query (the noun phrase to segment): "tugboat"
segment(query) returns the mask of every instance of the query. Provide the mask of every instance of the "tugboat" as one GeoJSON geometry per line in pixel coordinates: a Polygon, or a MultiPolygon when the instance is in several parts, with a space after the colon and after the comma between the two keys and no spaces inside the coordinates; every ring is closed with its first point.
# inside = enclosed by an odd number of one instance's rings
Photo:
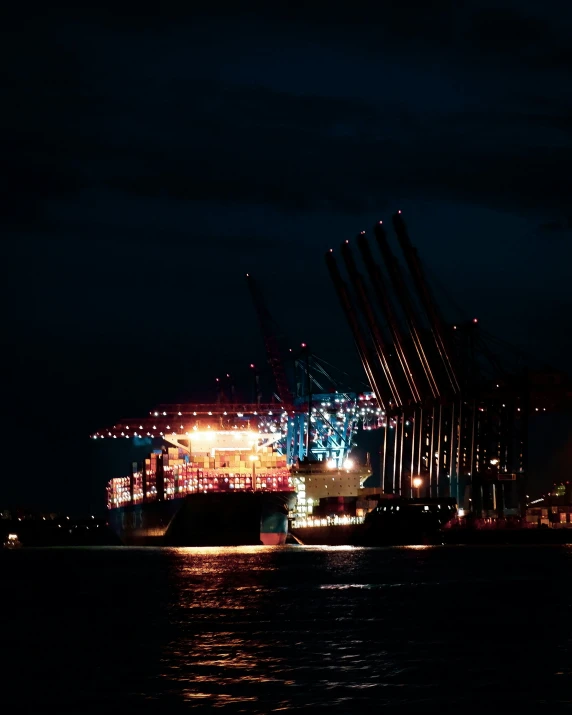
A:
{"type": "Polygon", "coordinates": [[[18,537],[18,535],[14,533],[9,533],[6,539],[3,544],[3,549],[12,549],[21,548],[22,544],[18,537]]]}
{"type": "Polygon", "coordinates": [[[431,545],[443,543],[443,527],[455,517],[457,512],[456,499],[443,497],[441,498],[420,498],[416,499],[400,498],[380,500],[379,505],[366,516],[359,538],[360,545],[374,546],[393,545],[416,545],[420,544],[431,545]]]}
{"type": "Polygon", "coordinates": [[[367,513],[365,517],[349,513],[318,517],[294,523],[291,535],[296,542],[306,545],[396,546],[419,545],[436,545],[444,542],[443,527],[456,517],[457,510],[456,501],[451,498],[426,498],[410,499],[402,497],[378,498],[378,504],[367,513]]]}

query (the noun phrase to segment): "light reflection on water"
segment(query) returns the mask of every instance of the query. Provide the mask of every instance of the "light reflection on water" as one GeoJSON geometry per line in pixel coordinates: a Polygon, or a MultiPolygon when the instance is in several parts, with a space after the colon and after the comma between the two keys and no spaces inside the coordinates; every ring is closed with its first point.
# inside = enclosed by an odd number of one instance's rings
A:
{"type": "Polygon", "coordinates": [[[547,593],[531,575],[530,568],[507,569],[510,550],[495,552],[498,556],[487,563],[484,552],[427,546],[392,549],[367,549],[356,547],[299,547],[224,549],[213,560],[213,550],[180,550],[176,553],[187,565],[179,565],[181,576],[193,579],[179,586],[179,607],[199,611],[191,625],[186,614],[180,615],[178,636],[165,652],[176,673],[167,666],[161,676],[170,683],[186,684],[184,698],[237,712],[261,712],[331,708],[339,712],[353,712],[364,707],[420,709],[429,703],[460,707],[466,712],[481,710],[487,697],[475,698],[475,686],[487,688],[508,705],[530,664],[523,657],[521,629],[517,622],[523,612],[515,602],[525,582],[536,596],[547,593]],[[501,629],[510,631],[512,641],[505,645],[519,674],[516,681],[484,635],[501,629]],[[512,609],[497,609],[499,589],[504,589],[512,609]],[[480,610],[475,623],[482,623],[475,632],[466,616],[476,606],[480,610]]]}
{"type": "Polygon", "coordinates": [[[569,635],[572,550],[558,547],[457,548],[449,547],[371,549],[350,547],[291,547],[25,551],[0,558],[0,566],[14,588],[4,591],[2,643],[9,645],[11,659],[4,674],[7,687],[21,675],[35,687],[20,687],[15,698],[21,711],[41,712],[54,708],[64,712],[99,713],[176,713],[217,708],[229,713],[309,712],[313,711],[415,713],[437,711],[487,714],[549,704],[552,712],[568,712],[572,664],[569,635]],[[51,657],[29,649],[41,633],[51,657]],[[547,616],[558,628],[546,628],[547,616]]]}

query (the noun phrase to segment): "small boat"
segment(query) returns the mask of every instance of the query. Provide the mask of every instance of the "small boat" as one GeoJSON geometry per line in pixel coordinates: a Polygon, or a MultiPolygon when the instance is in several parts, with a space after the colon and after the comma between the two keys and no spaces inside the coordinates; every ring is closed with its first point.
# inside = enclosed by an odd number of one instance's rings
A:
{"type": "Polygon", "coordinates": [[[22,544],[18,537],[18,535],[14,533],[9,533],[6,539],[3,544],[3,548],[8,549],[12,549],[21,548],[22,544]]]}

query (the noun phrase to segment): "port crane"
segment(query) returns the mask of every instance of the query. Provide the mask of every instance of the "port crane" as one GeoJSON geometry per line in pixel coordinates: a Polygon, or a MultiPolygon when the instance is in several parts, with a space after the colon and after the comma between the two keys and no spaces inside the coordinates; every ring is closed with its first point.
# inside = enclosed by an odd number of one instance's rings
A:
{"type": "Polygon", "coordinates": [[[305,460],[327,461],[339,468],[346,463],[352,448],[354,436],[360,419],[359,395],[352,391],[341,392],[335,387],[327,392],[325,385],[333,385],[334,381],[322,360],[312,354],[307,344],[302,343],[296,353],[291,350],[286,351],[276,331],[277,324],[273,318],[261,287],[254,277],[247,273],[247,283],[258,320],[266,352],[267,360],[274,379],[274,395],[289,414],[280,428],[284,439],[276,446],[286,455],[289,466],[305,460]],[[290,363],[290,372],[286,366],[287,358],[290,363]]]}
{"type": "Polygon", "coordinates": [[[158,438],[184,449],[194,430],[251,430],[286,457],[289,467],[307,461],[329,461],[340,469],[350,455],[358,428],[380,430],[380,487],[387,494],[412,496],[414,479],[420,479],[425,496],[454,496],[460,507],[480,515],[509,509],[522,510],[527,473],[529,416],[537,412],[571,409],[572,393],[567,377],[557,372],[524,365],[507,366],[497,342],[483,331],[476,317],[452,323],[445,319],[429,283],[420,257],[410,237],[401,211],[391,217],[395,239],[405,261],[405,269],[398,259],[389,234],[380,221],[369,235],[362,231],[354,241],[343,240],[338,254],[331,248],[324,259],[363,367],[368,388],[355,390],[332,378],[331,366],[303,344],[296,351],[284,348],[260,284],[249,274],[247,283],[261,331],[272,380],[271,398],[264,400],[260,373],[252,362],[256,383],[254,400],[238,400],[232,388],[230,401],[224,398],[221,389],[217,403],[160,405],[143,418],[126,419],[94,434],[93,438],[158,438]]]}
{"type": "Polygon", "coordinates": [[[456,324],[446,323],[431,289],[422,262],[409,234],[401,210],[392,216],[392,227],[407,268],[401,266],[382,221],[375,225],[372,233],[381,261],[374,256],[369,235],[362,231],[356,240],[364,272],[354,258],[350,241],[342,242],[338,258],[332,248],[324,256],[341,307],[353,335],[357,351],[378,406],[386,406],[387,418],[382,422],[381,487],[386,493],[413,496],[413,479],[421,480],[426,496],[454,497],[461,507],[477,514],[502,514],[505,509],[522,512],[525,499],[528,447],[528,420],[531,413],[570,405],[570,390],[566,398],[565,379],[554,372],[506,369],[475,317],[456,324]],[[338,265],[344,264],[347,280],[338,265]]]}

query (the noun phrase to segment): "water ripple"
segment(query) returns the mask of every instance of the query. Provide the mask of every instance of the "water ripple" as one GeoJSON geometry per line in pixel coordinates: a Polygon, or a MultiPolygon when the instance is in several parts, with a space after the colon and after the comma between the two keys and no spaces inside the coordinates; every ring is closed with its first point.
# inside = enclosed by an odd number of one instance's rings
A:
{"type": "Polygon", "coordinates": [[[0,642],[5,651],[2,700],[7,712],[58,711],[93,715],[135,712],[164,714],[221,709],[226,713],[321,712],[327,709],[330,715],[384,710],[384,715],[456,711],[467,715],[503,713],[549,706],[551,713],[569,712],[572,683],[572,640],[566,627],[572,615],[570,549],[540,548],[456,548],[402,549],[245,547],[237,549],[148,549],[27,551],[0,558],[3,576],[11,588],[2,590],[0,642]]]}

